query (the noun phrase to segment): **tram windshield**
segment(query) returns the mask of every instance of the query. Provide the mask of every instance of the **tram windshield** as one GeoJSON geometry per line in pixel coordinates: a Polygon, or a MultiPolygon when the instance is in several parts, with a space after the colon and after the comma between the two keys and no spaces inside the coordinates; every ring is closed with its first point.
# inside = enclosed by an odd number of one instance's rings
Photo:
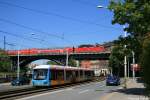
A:
{"type": "Polygon", "coordinates": [[[38,80],[42,80],[47,78],[47,75],[48,69],[34,69],[33,74],[33,79],[38,80]]]}

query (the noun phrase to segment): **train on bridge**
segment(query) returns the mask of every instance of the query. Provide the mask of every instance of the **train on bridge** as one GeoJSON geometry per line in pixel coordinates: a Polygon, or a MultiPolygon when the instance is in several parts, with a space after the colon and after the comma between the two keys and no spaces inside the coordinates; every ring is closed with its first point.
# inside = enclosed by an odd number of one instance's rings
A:
{"type": "Polygon", "coordinates": [[[6,52],[10,55],[17,55],[18,53],[19,50],[19,54],[22,55],[29,55],[44,54],[51,54],[49,53],[55,54],[59,54],[68,53],[66,52],[71,53],[97,53],[106,51],[104,47],[105,46],[93,46],[91,47],[76,47],[78,48],[71,47],[56,49],[40,49],[34,48],[30,49],[16,50],[9,50],[6,52]]]}

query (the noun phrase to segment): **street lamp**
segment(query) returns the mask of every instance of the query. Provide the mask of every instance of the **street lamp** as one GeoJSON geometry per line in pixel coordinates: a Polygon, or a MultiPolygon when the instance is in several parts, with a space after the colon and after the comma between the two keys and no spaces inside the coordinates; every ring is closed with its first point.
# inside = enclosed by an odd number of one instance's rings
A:
{"type": "MultiPolygon", "coordinates": [[[[126,82],[127,80],[127,57],[125,53],[124,62],[124,76],[125,80],[123,81],[125,81],[125,85],[124,88],[128,87],[127,86],[126,82]]],[[[125,39],[127,35],[126,32],[127,31],[124,31],[124,35],[125,39]]],[[[126,43],[124,46],[125,50],[126,48],[126,43]]],[[[122,27],[125,29],[125,26],[122,27]]]]}
{"type": "Polygon", "coordinates": [[[108,9],[108,7],[103,7],[105,6],[98,5],[97,8],[104,8],[108,9]]]}
{"type": "MultiPolygon", "coordinates": [[[[19,81],[20,75],[20,51],[18,46],[17,55],[17,78],[19,81]]],[[[32,36],[36,34],[32,33],[31,33],[32,36]]]]}
{"type": "MultiPolygon", "coordinates": [[[[68,62],[69,56],[68,47],[66,50],[66,65],[65,66],[68,66],[68,62]]],[[[64,79],[65,81],[66,79],[66,71],[64,66],[64,79]]]]}
{"type": "MultiPolygon", "coordinates": [[[[126,82],[127,80],[127,56],[125,54],[124,59],[124,86],[125,84],[124,88],[128,87],[127,86],[126,82]]],[[[103,8],[108,9],[108,7],[105,7],[100,5],[96,7],[99,8],[103,8]]],[[[124,33],[124,37],[128,36],[127,35],[125,30],[124,33]]],[[[126,43],[124,46],[125,50],[126,48],[126,43]]],[[[125,27],[126,26],[122,27],[125,28],[125,27]]]]}

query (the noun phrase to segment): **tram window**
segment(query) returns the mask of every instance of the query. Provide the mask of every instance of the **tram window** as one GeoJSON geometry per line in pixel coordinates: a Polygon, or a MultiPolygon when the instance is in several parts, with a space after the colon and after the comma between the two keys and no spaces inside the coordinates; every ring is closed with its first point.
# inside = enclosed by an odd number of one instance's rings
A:
{"type": "Polygon", "coordinates": [[[91,77],[91,72],[89,71],[85,71],[85,76],[88,77],[86,78],[91,77]]]}
{"type": "Polygon", "coordinates": [[[64,78],[64,71],[62,70],[51,70],[51,80],[63,80],[64,78]]]}
{"type": "Polygon", "coordinates": [[[66,71],[66,80],[68,80],[72,79],[72,71],[66,71]]]}
{"type": "Polygon", "coordinates": [[[75,71],[76,77],[79,77],[79,72],[77,71],[75,71]]]}
{"type": "Polygon", "coordinates": [[[58,80],[63,80],[64,78],[64,71],[62,70],[57,70],[56,72],[57,76],[56,74],[58,80]]]}
{"type": "Polygon", "coordinates": [[[80,70],[80,77],[83,77],[83,72],[84,71],[80,70]]]}
{"type": "Polygon", "coordinates": [[[56,71],[55,70],[51,70],[51,80],[55,80],[56,78],[56,71]]]}
{"type": "Polygon", "coordinates": [[[94,72],[92,71],[91,70],[91,75],[94,76],[94,72]]]}
{"type": "Polygon", "coordinates": [[[36,80],[42,80],[47,78],[47,75],[48,69],[34,69],[34,77],[32,77],[36,80]]]}

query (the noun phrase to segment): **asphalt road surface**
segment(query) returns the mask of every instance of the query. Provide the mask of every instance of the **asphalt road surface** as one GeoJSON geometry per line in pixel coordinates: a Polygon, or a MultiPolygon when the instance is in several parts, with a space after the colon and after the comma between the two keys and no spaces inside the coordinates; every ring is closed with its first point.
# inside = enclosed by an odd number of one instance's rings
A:
{"type": "Polygon", "coordinates": [[[54,91],[41,94],[31,96],[18,99],[19,100],[104,100],[104,97],[103,99],[101,98],[112,90],[115,90],[121,87],[122,86],[107,86],[105,85],[105,81],[101,81],[103,82],[92,82],[87,84],[74,86],[73,87],[69,87],[64,89],[54,90],[54,91]]]}

